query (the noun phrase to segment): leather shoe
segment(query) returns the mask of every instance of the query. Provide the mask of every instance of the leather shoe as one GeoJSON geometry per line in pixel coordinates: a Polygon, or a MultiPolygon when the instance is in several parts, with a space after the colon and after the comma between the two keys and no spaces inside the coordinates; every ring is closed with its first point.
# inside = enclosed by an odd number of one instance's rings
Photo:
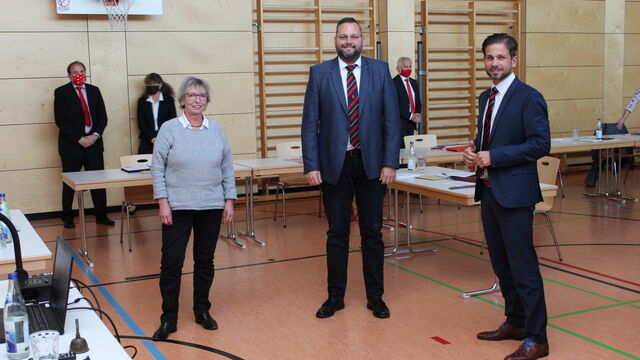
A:
{"type": "Polygon", "coordinates": [[[541,344],[536,343],[530,338],[526,338],[525,340],[515,352],[507,356],[504,360],[533,360],[548,356],[549,352],[549,347],[548,342],[541,344]]]}
{"type": "Polygon", "coordinates": [[[201,313],[196,313],[195,316],[196,323],[201,324],[204,329],[209,330],[213,330],[218,329],[218,326],[216,321],[212,318],[208,312],[203,312],[201,313]]]}
{"type": "Polygon", "coordinates": [[[322,305],[316,313],[316,318],[328,318],[334,315],[336,311],[344,309],[345,305],[343,299],[335,298],[330,296],[322,305]]]}
{"type": "Polygon", "coordinates": [[[389,309],[381,297],[375,297],[373,298],[369,298],[367,304],[368,309],[372,310],[374,316],[378,318],[390,318],[390,313],[389,309]]]}
{"type": "Polygon", "coordinates": [[[155,331],[152,337],[152,340],[157,341],[162,340],[166,340],[171,332],[172,333],[173,333],[177,331],[177,327],[176,323],[166,322],[161,322],[161,324],[159,328],[155,331]]]}
{"type": "Polygon", "coordinates": [[[109,226],[113,226],[115,223],[114,221],[110,219],[105,215],[103,216],[96,216],[96,223],[109,226]]]}
{"type": "Polygon", "coordinates": [[[73,218],[74,217],[63,217],[61,218],[64,224],[64,228],[75,228],[75,224],[73,218]]]}
{"type": "Polygon", "coordinates": [[[481,332],[477,334],[477,338],[481,340],[491,341],[512,340],[521,340],[525,338],[527,333],[525,328],[517,328],[510,325],[505,322],[500,325],[500,326],[497,330],[491,331],[487,331],[481,332]]]}

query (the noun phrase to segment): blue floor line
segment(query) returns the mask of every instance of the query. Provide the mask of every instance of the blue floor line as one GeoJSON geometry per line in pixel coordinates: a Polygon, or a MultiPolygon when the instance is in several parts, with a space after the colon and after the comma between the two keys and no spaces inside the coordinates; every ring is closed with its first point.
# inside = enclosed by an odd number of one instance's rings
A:
{"type": "MultiPolygon", "coordinates": [[[[99,286],[98,289],[111,305],[118,313],[136,335],[141,336],[146,336],[144,333],[135,322],[109,292],[106,288],[99,286]]],[[[88,278],[96,285],[100,285],[101,283],[90,271],[78,256],[74,252],[74,259],[88,278]]],[[[161,360],[166,360],[166,358],[151,341],[141,341],[145,346],[156,359],[161,360]]]]}

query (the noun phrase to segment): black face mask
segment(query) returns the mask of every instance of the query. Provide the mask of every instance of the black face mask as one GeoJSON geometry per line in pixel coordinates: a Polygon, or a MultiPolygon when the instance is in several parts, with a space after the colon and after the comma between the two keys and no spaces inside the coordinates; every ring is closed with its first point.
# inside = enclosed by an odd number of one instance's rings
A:
{"type": "Polygon", "coordinates": [[[154,95],[160,91],[160,86],[156,85],[152,85],[154,86],[146,86],[147,91],[150,95],[154,95]]]}

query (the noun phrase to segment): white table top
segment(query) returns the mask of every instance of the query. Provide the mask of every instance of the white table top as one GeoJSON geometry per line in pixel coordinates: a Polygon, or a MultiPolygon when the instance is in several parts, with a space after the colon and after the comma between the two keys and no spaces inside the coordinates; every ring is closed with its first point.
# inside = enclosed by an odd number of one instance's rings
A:
{"type": "MultiPolygon", "coordinates": [[[[51,252],[47,247],[21,211],[17,209],[10,210],[11,220],[18,232],[18,235],[20,239],[23,261],[29,258],[46,258],[50,259],[52,256],[51,252]]],[[[12,242],[5,248],[0,248],[0,263],[14,263],[14,243],[12,242]]]]}
{"type": "MultiPolygon", "coordinates": [[[[81,302],[69,306],[65,323],[65,329],[64,334],[60,336],[58,349],[59,353],[65,353],[69,351],[69,346],[71,341],[75,336],[75,318],[79,319],[80,329],[81,336],[86,339],[90,350],[88,353],[78,355],[77,360],[84,359],[89,356],[91,360],[108,360],[131,359],[95,312],[91,310],[80,310],[74,311],[69,309],[80,307],[86,307],[91,306],[84,300],[79,301],[81,302]]],[[[8,286],[8,281],[4,280],[0,282],[0,299],[5,299],[8,286]]],[[[69,303],[82,296],[76,288],[71,288],[69,296],[69,303]]],[[[0,358],[6,359],[6,348],[5,344],[0,344],[0,358]]],[[[5,304],[2,300],[1,304],[5,304]]]]}
{"type": "Polygon", "coordinates": [[[302,159],[300,158],[261,158],[257,159],[246,159],[233,161],[234,163],[252,168],[254,176],[260,176],[275,175],[287,173],[294,173],[301,172],[303,168],[302,159]]]}

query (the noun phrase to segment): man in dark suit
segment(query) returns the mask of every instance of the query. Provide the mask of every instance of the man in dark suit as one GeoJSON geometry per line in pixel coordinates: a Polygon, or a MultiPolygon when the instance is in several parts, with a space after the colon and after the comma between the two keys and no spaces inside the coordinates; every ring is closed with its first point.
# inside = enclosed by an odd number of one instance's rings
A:
{"type": "MultiPolygon", "coordinates": [[[[86,83],[86,68],[82,62],[74,61],[66,68],[70,82],[56,89],[54,93],[54,111],[55,121],[60,130],[58,142],[63,172],[69,172],[80,171],[83,166],[87,170],[97,170],[104,169],[102,135],[107,125],[107,117],[104,102],[98,88],[86,83]]],[[[102,189],[91,190],[97,224],[114,225],[113,221],[106,216],[106,190],[102,189]]],[[[65,228],[74,228],[72,206],[74,191],[67,185],[63,183],[62,198],[62,218],[65,228]]]]}
{"type": "Polygon", "coordinates": [[[321,319],[334,315],[335,311],[343,309],[346,286],[352,199],[355,197],[358,209],[364,274],[368,307],[377,318],[386,318],[391,315],[382,297],[384,291],[383,276],[384,246],[381,233],[383,201],[386,185],[394,181],[399,160],[400,130],[396,95],[387,64],[370,58],[360,56],[364,41],[360,24],[354,18],[344,18],[338,22],[334,39],[338,57],[311,67],[305,98],[301,133],[305,176],[311,185],[321,185],[329,227],[327,235],[328,298],[315,315],[321,319]]]}
{"type": "Polygon", "coordinates": [[[547,317],[542,278],[539,270],[537,256],[533,244],[533,213],[536,203],[543,200],[539,185],[536,160],[548,154],[550,147],[550,133],[547,106],[543,96],[535,89],[520,81],[513,73],[512,69],[517,63],[517,41],[509,34],[493,34],[485,39],[482,46],[486,71],[493,83],[491,89],[483,92],[479,99],[478,136],[463,153],[465,165],[478,167],[475,200],[481,202],[481,212],[484,230],[494,271],[498,277],[505,304],[506,321],[496,330],[477,333],[478,339],[491,341],[506,340],[524,340],[520,347],[513,353],[507,356],[505,360],[523,360],[536,359],[548,355],[549,349],[546,334],[547,317]]]}
{"type": "MultiPolygon", "coordinates": [[[[410,58],[406,57],[400,57],[397,62],[397,67],[398,75],[393,79],[397,94],[400,117],[401,137],[412,135],[421,121],[422,106],[419,89],[417,81],[410,77],[412,69],[412,63],[410,58]]],[[[401,148],[404,148],[404,141],[401,141],[401,148]]]]}

